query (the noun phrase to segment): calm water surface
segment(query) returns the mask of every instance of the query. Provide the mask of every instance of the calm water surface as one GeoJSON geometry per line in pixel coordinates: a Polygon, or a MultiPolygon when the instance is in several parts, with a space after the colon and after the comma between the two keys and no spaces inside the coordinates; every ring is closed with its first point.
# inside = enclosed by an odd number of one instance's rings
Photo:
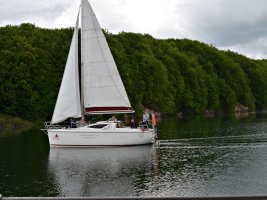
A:
{"type": "Polygon", "coordinates": [[[253,114],[240,119],[233,116],[223,117],[212,119],[207,119],[200,117],[181,119],[169,119],[160,123],[158,127],[161,135],[160,145],[116,148],[55,148],[49,149],[47,136],[38,130],[31,130],[21,133],[11,133],[0,132],[0,193],[4,196],[137,196],[227,196],[254,195],[267,195],[267,113],[253,114]]]}

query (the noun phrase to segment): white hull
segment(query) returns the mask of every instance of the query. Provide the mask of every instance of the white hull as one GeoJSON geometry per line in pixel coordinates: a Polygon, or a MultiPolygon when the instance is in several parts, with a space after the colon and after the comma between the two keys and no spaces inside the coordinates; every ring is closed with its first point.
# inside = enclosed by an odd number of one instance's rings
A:
{"type": "Polygon", "coordinates": [[[84,127],[79,128],[59,129],[49,129],[47,130],[49,141],[51,147],[75,147],[98,146],[128,146],[137,145],[152,144],[154,141],[154,133],[153,129],[146,130],[138,129],[132,129],[127,127],[125,128],[116,128],[112,130],[108,130],[96,129],[84,127]]]}

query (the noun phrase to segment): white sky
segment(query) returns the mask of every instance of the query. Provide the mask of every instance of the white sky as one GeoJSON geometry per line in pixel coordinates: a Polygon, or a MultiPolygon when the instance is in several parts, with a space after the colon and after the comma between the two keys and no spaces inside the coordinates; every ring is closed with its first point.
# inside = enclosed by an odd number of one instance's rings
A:
{"type": "MultiPolygon", "coordinates": [[[[222,49],[229,49],[233,51],[238,52],[252,58],[267,58],[267,0],[89,0],[97,16],[101,26],[113,33],[117,33],[123,31],[128,32],[147,33],[156,38],[186,38],[201,41],[222,49]]],[[[4,26],[9,24],[16,25],[27,22],[35,24],[36,26],[50,28],[73,27],[77,16],[80,0],[0,0],[0,26],[4,26]]]]}

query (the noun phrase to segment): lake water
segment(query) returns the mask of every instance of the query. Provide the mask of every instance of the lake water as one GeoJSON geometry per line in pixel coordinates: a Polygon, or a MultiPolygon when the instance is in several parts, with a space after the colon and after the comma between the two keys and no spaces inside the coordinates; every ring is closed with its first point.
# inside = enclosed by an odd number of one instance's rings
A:
{"type": "Polygon", "coordinates": [[[112,148],[55,148],[49,149],[47,136],[39,130],[29,130],[22,133],[12,132],[8,133],[0,132],[0,193],[4,196],[90,196],[94,197],[113,196],[140,196],[169,197],[174,196],[178,197],[209,196],[249,196],[267,195],[267,113],[259,113],[240,118],[234,116],[220,117],[209,119],[198,117],[182,119],[169,119],[161,122],[158,127],[161,139],[160,145],[112,148]]]}

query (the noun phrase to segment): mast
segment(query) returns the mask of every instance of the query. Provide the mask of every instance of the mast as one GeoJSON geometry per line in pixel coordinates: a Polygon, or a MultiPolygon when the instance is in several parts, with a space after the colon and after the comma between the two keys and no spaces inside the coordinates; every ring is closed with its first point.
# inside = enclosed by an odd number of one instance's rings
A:
{"type": "MultiPolygon", "coordinates": [[[[83,50],[83,26],[81,25],[81,55],[80,53],[81,57],[81,67],[80,69],[81,75],[80,83],[81,87],[81,123],[82,125],[85,124],[85,119],[84,115],[85,111],[84,106],[84,92],[83,87],[84,89],[83,85],[84,81],[82,80],[84,80],[83,63],[84,59],[83,58],[82,48],[83,50]]],[[[81,0],[81,5],[80,9],[81,15],[81,24],[83,23],[83,0],[81,0]]]]}

